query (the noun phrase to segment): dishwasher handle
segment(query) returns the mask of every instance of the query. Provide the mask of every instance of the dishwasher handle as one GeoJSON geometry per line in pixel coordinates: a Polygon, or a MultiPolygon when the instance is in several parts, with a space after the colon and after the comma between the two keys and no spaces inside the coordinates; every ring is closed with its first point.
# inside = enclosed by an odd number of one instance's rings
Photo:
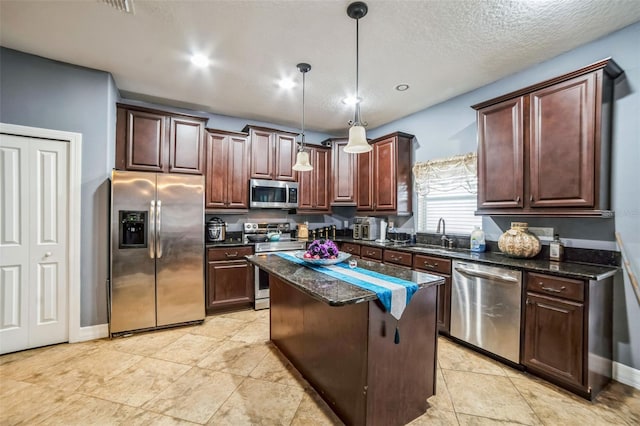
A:
{"type": "Polygon", "coordinates": [[[459,272],[467,275],[490,279],[514,283],[520,283],[520,280],[511,276],[496,274],[489,272],[480,270],[468,269],[462,266],[456,266],[455,270],[459,272]]]}

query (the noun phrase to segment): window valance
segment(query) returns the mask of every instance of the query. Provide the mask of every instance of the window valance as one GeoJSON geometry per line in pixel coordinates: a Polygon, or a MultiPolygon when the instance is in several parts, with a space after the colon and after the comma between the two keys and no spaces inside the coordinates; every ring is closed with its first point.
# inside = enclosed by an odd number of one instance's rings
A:
{"type": "Polygon", "coordinates": [[[413,171],[416,187],[418,194],[423,196],[433,192],[448,192],[461,189],[473,194],[477,193],[477,153],[468,153],[463,155],[459,155],[447,158],[431,160],[424,162],[418,162],[413,167],[413,171]]]}

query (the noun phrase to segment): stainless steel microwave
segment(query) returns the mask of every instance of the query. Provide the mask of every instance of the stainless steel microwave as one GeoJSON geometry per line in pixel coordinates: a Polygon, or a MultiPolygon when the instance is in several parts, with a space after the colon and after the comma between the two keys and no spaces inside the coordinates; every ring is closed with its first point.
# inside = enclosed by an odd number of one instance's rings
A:
{"type": "Polygon", "coordinates": [[[298,183],[286,181],[250,179],[250,208],[267,208],[294,209],[298,207],[298,183]]]}

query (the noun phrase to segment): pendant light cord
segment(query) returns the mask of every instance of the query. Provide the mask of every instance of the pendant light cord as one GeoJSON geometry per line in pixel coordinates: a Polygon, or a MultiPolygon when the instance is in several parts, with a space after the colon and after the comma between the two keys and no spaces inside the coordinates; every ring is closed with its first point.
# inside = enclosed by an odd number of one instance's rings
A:
{"type": "Polygon", "coordinates": [[[303,152],[305,141],[305,80],[306,72],[303,72],[302,75],[303,80],[302,101],[302,132],[301,145],[299,150],[303,152]]]}

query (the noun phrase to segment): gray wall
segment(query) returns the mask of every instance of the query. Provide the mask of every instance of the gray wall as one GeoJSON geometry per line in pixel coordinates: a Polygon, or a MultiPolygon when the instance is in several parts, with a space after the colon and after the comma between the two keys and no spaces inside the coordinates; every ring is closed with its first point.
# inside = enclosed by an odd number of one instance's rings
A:
{"type": "Polygon", "coordinates": [[[107,291],[106,282],[108,274],[108,198],[109,192],[107,178],[114,163],[113,155],[114,113],[111,105],[117,96],[117,90],[109,73],[84,68],[49,60],[8,49],[2,48],[0,52],[0,122],[82,133],[81,222],[81,326],[105,323],[107,319],[106,298],[107,291]]]}
{"type": "MultiPolygon", "coordinates": [[[[640,57],[637,50],[640,37],[640,23],[636,23],[608,36],[525,70],[478,89],[386,125],[368,131],[368,136],[374,138],[398,130],[416,135],[417,145],[414,157],[415,161],[419,161],[476,151],[477,145],[475,112],[470,106],[512,91],[582,67],[607,57],[612,57],[625,71],[625,77],[617,82],[615,95],[612,164],[612,207],[615,212],[615,219],[582,219],[526,218],[531,226],[552,226],[564,238],[576,239],[575,246],[590,248],[614,247],[614,231],[620,232],[636,272],[640,273],[640,190],[638,186],[638,167],[640,160],[640,57]]],[[[619,273],[616,279],[614,291],[614,355],[616,360],[640,370],[640,304],[634,295],[626,274],[619,273]]],[[[506,229],[513,218],[486,218],[482,222],[489,239],[495,240],[506,229]]]]}

